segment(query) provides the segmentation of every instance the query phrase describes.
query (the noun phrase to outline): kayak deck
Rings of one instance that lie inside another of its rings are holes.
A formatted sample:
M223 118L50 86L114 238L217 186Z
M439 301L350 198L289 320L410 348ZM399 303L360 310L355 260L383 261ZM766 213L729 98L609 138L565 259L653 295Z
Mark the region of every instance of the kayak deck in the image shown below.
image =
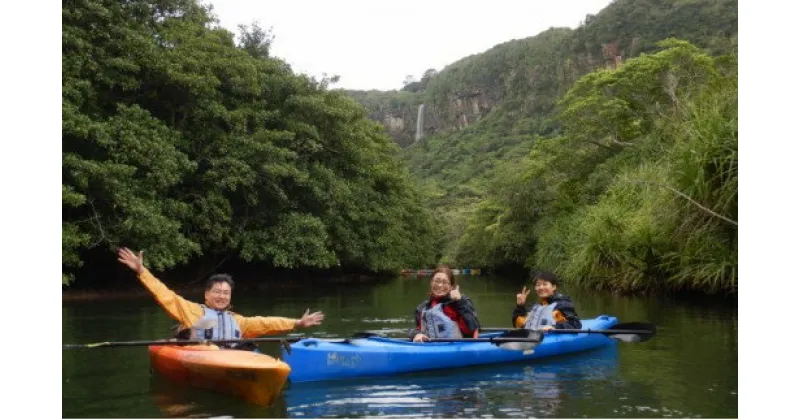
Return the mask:
M180 346L176 345L154 345L149 347L150 362L154 371L173 381L196 387L236 396L255 404L265 406L270 405L281 392L291 370L287 364L270 356L249 351L222 349L213 345Z
M291 353L283 349L282 359L293 367L288 379L293 382L304 382L399 374L427 370L454 368L478 365L532 360L593 349L610 344L613 340L601 334L580 333L576 334L546 334L542 342L533 349L514 349L502 348L488 342L454 342L414 343L407 340L378 337L358 338L339 342L314 339L305 339L291 345ZM617 323L617 318L603 315L593 319L582 320L583 329L605 329ZM481 338L497 336L503 333L481 334Z

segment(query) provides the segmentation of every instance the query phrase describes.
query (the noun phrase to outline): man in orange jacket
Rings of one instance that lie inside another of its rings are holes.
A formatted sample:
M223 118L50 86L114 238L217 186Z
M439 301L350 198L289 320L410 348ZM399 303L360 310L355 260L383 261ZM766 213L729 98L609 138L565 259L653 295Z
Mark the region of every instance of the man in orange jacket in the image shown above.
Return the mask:
M121 248L118 253L118 261L137 273L139 279L171 317L178 321L182 327L192 330L194 336L202 339L227 340L252 338L265 335L289 332L299 327L304 328L320 325L324 317L322 312L310 313L308 309L300 319L258 316L246 317L229 310L234 282L228 274L219 274L210 277L206 285L204 305L188 301L170 289L150 273L143 263L143 251L137 255L127 248Z

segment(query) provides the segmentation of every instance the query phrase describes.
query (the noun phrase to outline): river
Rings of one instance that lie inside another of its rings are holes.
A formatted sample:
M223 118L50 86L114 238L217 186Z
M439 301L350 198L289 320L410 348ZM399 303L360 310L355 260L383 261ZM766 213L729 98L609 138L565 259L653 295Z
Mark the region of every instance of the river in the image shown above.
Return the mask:
M726 302L713 299L682 300L664 297L625 297L597 291L571 290L567 287L562 291L572 296L580 316L585 319L604 314L615 316L622 322L651 322L659 328L656 337L644 343L619 343L601 349L527 364L496 365L356 380L288 384L279 400L270 407L258 407L224 395L174 384L150 373L146 347L132 347L62 350L62 416L68 418L254 417L263 418L380 417L467 417L471 418L590 417L613 418L624 417L738 417L738 329L736 301ZM308 285L304 288L233 292L234 310L245 315L267 315L299 317L306 308L325 311L324 324L305 331L314 336L346 336L356 331L381 330L391 335L403 335L412 324L412 313L429 289L428 277L403 276L373 284ZM66 343L163 339L174 323L149 297L62 303L62 341ZM459 277L460 291L474 301L483 327L507 327L522 281L486 275ZM260 344L261 351L276 357L281 353L277 344ZM199 302L201 293L184 297Z

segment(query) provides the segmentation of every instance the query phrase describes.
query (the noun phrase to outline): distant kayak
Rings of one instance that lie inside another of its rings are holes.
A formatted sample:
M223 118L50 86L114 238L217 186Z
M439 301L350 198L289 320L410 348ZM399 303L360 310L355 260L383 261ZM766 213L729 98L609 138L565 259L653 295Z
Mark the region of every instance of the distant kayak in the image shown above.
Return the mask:
M601 334L576 333L572 334L546 334L542 342L533 349L513 349L513 345L498 346L488 342L414 343L408 340L379 337L357 338L344 341L335 341L316 339L305 339L292 344L289 352L283 348L282 359L292 367L289 380L293 382L305 382L389 375L428 370L452 368L488 364L532 360L572 353L596 348L611 344L613 340ZM582 320L583 329L607 329L617 323L617 318L605 315L592 319ZM481 337L497 337L503 333L481 334Z
M270 405L281 392L291 369L286 363L264 354L249 351L222 349L213 345L189 345L185 346L169 345L151 345L149 349L151 366L155 372L173 381L204 389L220 392L238 397L255 404L265 406Z

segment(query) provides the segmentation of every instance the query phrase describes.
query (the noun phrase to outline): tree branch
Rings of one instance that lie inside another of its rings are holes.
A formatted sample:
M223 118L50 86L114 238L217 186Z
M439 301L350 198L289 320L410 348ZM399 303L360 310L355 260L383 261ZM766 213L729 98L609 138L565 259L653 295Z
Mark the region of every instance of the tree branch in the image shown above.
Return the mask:
M655 182L646 181L638 180L633 180L629 182L644 184L649 184L659 186L667 189L675 193L684 198L693 204L709 214L723 220L736 226L738 226L737 222L731 219L719 214L708 208L702 205L685 194L667 185Z
M627 142L623 142L619 140L618 140L614 137L613 139L612 137L612 142L615 144L627 147L630 146L634 146L634 143Z
M588 142L597 146L610 150L614 150L615 149L607 145L599 143L599 142L588 140Z
M108 239L103 228L98 212L97 212L92 199L86 199L92 210L93 216L91 219L96 227L100 233L100 238L88 247L89 249L93 248L98 245L104 241L108 242L110 244L115 243Z

